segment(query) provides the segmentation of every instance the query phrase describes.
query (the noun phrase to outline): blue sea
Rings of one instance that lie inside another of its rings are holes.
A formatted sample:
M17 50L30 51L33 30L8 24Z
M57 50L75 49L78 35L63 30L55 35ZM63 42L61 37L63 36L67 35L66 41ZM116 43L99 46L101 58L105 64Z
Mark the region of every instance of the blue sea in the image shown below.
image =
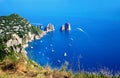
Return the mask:
M78 71L82 70L89 71L96 71L102 69L106 69L114 71L120 71L120 21L105 20L91 19L76 18L72 18L68 17L70 18L42 18L36 21L35 19L31 20L32 23L37 24L39 23L45 26L49 23L52 23L55 27L55 31L49 33L42 38L38 40L34 40L33 42L29 43L29 47L26 48L27 53L28 57L43 66L47 65L47 64L53 68L57 68L59 69L66 61L68 64L67 69L69 70ZM60 29L61 25L67 23L65 22L69 22L71 25L71 31L65 31L61 32Z

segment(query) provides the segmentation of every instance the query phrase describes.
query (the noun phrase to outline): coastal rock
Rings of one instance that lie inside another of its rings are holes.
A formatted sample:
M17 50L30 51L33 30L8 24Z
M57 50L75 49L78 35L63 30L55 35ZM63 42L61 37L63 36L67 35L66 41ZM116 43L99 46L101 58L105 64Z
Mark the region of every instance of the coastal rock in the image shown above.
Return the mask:
M28 44L25 44L21 46L24 48L28 47Z
M38 35L34 35L34 39L39 39L43 37L45 35L46 35L47 32L46 31L42 31L42 33ZM49 32L50 32L50 31L49 30Z
M66 30L70 31L71 29L70 23L65 23L65 30Z
M55 30L54 27L54 25L50 23L45 27L45 31L48 32L50 32Z
M35 39L40 39L40 35L35 35Z
M34 41L34 34L33 34L30 32L28 32L28 42L32 42L33 39ZM26 42L27 44L27 41Z
M65 29L65 26L63 24L60 29L62 31L66 30Z
M70 31L71 29L70 23L65 23L65 25L62 25L60 29L62 31L67 30L65 31Z
M19 37L17 34L13 34L12 37L12 39L8 40L7 44L6 42L7 47L13 46L16 45L22 44L22 39L20 38Z
M27 53L25 49L23 48L21 48L21 54L26 57L27 57Z
M48 33L44 31L39 35L40 37L41 38Z

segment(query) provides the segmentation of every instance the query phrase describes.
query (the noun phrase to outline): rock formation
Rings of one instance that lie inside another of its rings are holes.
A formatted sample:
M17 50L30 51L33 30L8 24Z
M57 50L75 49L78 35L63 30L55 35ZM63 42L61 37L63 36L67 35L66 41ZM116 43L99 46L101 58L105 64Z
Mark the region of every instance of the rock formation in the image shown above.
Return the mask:
M8 40L7 44L6 42L7 47L13 46L16 45L22 44L22 40L17 34L13 34L12 37L12 39Z
M54 25L50 23L45 27L45 31L48 32L50 32L55 30L54 27Z
M71 29L70 23L65 23L65 30L66 30L70 31Z
M62 25L60 29L62 31L67 30L65 31L70 31L71 29L70 23L65 23L65 25Z
M63 24L60 29L62 31L66 30L65 29L65 26Z

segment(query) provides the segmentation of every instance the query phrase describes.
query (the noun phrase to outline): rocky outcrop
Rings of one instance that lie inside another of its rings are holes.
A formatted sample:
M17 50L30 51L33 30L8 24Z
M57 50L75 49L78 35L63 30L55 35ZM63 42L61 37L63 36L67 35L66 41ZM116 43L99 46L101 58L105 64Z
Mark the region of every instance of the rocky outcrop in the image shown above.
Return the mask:
M50 32L55 30L54 27L54 25L50 23L45 27L45 31L48 32Z
M22 38L20 38L17 34L13 34L11 39L7 41L9 42L6 43L7 47L13 46L16 45L14 46L21 44L22 44Z
M70 23L65 23L65 25L62 25L60 29L62 31L67 30L65 31L70 31L71 29Z
M35 39L39 39L45 35L46 35L47 31L48 32L54 31L54 25L50 23L46 26L45 31L43 31L41 30L42 26L33 26L24 18L23 18L20 16L16 14L11 14L13 15L5 16L0 16L0 37L1 35L0 39L5 40L5 44L3 43L1 44L3 44L8 47L6 48L5 49L7 53L12 51L12 50L16 53L20 53L24 55L25 57L27 53L25 50L26 47L28 47L28 42L32 42Z
M66 30L65 29L65 26L63 24L60 29L62 31Z
M70 31L71 29L70 23L65 23L65 30L66 30Z
M21 51L20 51L23 56L27 57L27 53L25 49L23 48L21 48Z

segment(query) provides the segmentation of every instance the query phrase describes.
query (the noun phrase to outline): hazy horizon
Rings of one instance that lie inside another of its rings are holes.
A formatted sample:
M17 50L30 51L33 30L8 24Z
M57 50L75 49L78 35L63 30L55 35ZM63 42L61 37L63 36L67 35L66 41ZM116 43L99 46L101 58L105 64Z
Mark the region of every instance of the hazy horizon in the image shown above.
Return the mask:
M104 19L116 20L120 20L120 0L113 0L115 1L111 0L75 0L77 1L69 0L28 0L30 1L24 0L9 0L11 1L5 0L0 0L0 15L8 15L12 13L17 13L25 17L31 18L46 17L74 17L87 18Z

